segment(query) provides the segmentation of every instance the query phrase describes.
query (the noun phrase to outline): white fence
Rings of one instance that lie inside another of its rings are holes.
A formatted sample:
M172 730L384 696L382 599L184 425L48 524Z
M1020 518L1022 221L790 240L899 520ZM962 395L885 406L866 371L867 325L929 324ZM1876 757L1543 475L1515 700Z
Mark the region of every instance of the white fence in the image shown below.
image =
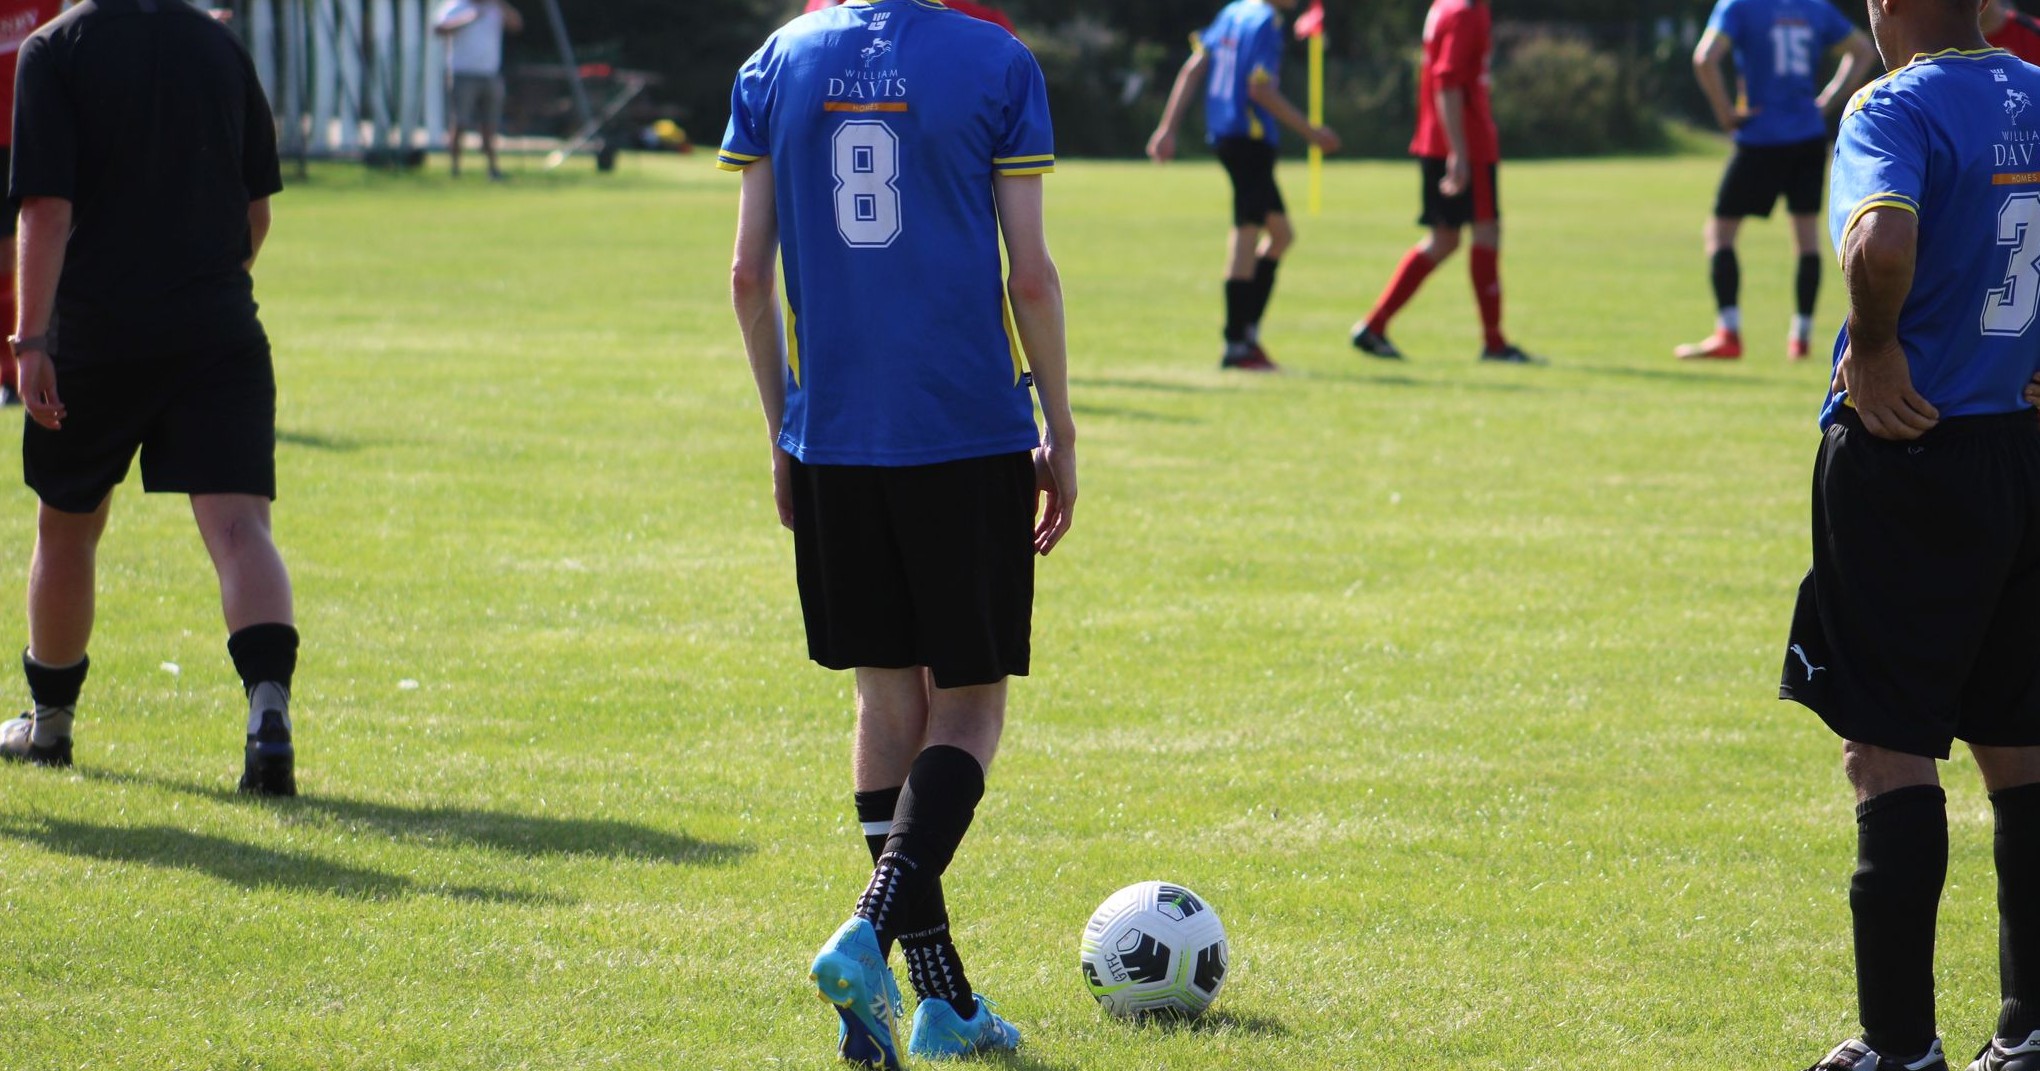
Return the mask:
M444 140L446 121L444 50L430 30L427 0L240 0L235 16L279 123L283 154L290 156L358 155L438 147Z

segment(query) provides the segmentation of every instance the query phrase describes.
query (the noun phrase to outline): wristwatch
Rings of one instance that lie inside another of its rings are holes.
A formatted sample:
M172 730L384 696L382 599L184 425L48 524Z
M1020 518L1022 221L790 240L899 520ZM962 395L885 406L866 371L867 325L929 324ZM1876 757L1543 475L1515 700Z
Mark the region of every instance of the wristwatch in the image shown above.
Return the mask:
M50 341L49 334L31 336L9 335L6 340L13 354L17 356L24 352L31 351L38 352L48 355L50 351L49 347Z

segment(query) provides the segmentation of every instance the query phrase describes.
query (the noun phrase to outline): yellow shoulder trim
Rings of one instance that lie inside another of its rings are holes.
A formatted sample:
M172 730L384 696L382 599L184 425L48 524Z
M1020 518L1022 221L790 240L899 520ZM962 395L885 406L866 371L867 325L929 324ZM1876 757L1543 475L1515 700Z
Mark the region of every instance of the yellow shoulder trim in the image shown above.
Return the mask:
M1194 53L1202 54L1205 50L1200 33L1193 32L1188 36Z
M718 159L715 164L717 169L728 172L741 172L747 169L749 165L744 163L737 163L722 159Z
M752 155L740 153L726 149L722 149L717 153L721 158L742 163L749 163L762 159L763 155Z
M1841 232L1837 246L1838 258L1846 253L1848 236L1868 212L1883 208L1896 209L1910 213L1917 217L1919 213L1917 204L1912 198L1893 192L1882 192L1866 197L1854 208Z
M1043 155L1020 156L1004 158L993 158L994 165L1002 165L1028 163L1036 163L1044 161L1051 161L1055 158L1053 154L1041 154Z
M1945 49L1932 53L1916 53L1908 63L1909 64L1945 58L1958 57L1978 58L1993 55L2010 55L2005 49L1995 47L1979 50L1966 50L1958 48Z
M1054 164L1038 167L1002 169L997 172L1000 176L1012 177L1035 176L1051 173L1055 170Z

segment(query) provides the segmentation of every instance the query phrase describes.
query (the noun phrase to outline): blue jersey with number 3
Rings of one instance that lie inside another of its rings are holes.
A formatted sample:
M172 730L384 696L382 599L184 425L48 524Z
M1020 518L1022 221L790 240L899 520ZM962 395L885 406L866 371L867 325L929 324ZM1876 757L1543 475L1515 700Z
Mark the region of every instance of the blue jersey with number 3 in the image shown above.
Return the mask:
M739 72L718 166L731 171L762 164L772 169L789 312L787 390L780 446L809 464L909 466L1029 450L1038 443L1032 399L1006 307L994 177L1036 175L1053 170L1053 143L1044 79L1031 53L1006 30L926 0L853 2L795 19L771 37Z
M1817 104L1820 69L1827 54L1856 30L1852 23L1827 0L1717 0L1707 27L1732 42L1737 74L1744 86L1744 107L1751 117L1735 134L1736 143L1755 146L1799 143L1822 137L1828 129Z
M1831 229L1836 248L1846 250L1850 231L1873 209L1884 208L1916 214L1919 232L1916 272L1897 327L1915 389L1945 417L2007 413L2024 409L2023 388L2040 368L2040 171L2040 70L2001 50L1925 55L1866 87L1853 98L1842 124L1832 172ZM1829 398L1822 423L1828 423L1841 395ZM1837 362L1848 342L1846 327L1836 345Z

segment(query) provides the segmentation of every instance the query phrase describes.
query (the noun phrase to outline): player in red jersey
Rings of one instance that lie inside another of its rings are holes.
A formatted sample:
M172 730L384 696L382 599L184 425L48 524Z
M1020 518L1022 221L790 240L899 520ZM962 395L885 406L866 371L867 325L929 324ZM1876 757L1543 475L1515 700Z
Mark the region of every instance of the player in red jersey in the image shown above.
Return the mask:
M1353 330L1352 345L1375 357L1400 359L1402 355L1386 336L1390 320L1416 293L1426 278L1459 248L1462 230L1471 224L1473 238L1470 271L1484 329L1482 360L1504 363L1542 363L1508 341L1502 331L1502 291L1499 274L1500 220L1498 190L1499 140L1490 105L1489 65L1492 43L1492 16L1486 0L1433 0L1426 21L1419 98L1419 123L1409 151L1421 164L1423 208L1419 223L1430 228L1430 234L1406 254L1373 309Z
M946 6L973 17L999 25L1010 33L1017 33L1016 27L1006 15L994 8L967 0L942 0ZM805 12L810 13L839 5L843 0L808 0Z
M62 0L0 0L0 139L0 176L11 170L11 154L16 63L20 46L34 30L63 11ZM0 322L13 324L15 311L14 266L16 262L15 241L19 205L9 202L0 214L0 269ZM11 354L0 348L0 405L19 405L16 364Z
M2005 49L2029 63L2040 64L2040 21L2018 9L2011 0L1992 0L1982 8L1980 24L1988 43L1994 47Z

